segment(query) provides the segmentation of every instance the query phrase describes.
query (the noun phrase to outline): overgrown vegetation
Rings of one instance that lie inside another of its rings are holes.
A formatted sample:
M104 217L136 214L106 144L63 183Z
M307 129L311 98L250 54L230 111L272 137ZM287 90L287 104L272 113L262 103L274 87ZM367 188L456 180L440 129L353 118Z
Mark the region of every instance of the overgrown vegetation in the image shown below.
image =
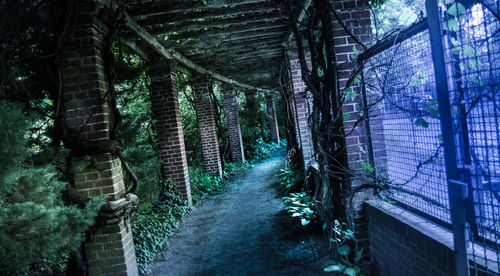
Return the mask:
M324 272L337 272L343 275L355 276L356 275L362 275L361 272L360 262L363 256L363 248L354 252L355 249L351 240L354 238L354 233L349 229L345 223L341 223L337 220L335 220L332 228L330 241L336 249L336 256L335 260L330 260L324 263ZM326 222L323 227L327 227Z
M50 274L57 271L64 271L69 255L78 248L85 237L85 232L93 224L96 214L103 202L102 198L96 198L80 208L75 205L65 206L62 200L62 192L66 187L66 183L59 180L61 176L60 169L64 164L66 155L64 151L52 151L28 146L29 134L36 136L41 134L31 131L37 118L29 118L24 115L20 105L0 100L0 144L0 221L0 275L41 274Z
M286 194L283 198L287 212L291 214L292 217L297 219L297 223L303 227L310 225L314 225L318 220L317 214L312 196L311 196L306 184L307 178L304 177L303 166L298 162L296 160L293 154L290 154L284 167L281 169L280 178L280 184L281 190ZM290 153L293 153L293 149Z

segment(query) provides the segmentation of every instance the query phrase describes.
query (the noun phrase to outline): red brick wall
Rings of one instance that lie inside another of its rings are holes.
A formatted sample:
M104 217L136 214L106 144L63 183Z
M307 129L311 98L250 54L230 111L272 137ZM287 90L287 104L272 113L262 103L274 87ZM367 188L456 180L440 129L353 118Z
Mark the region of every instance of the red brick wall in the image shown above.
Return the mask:
M356 0L346 0L342 1L336 1L332 2L336 9L337 13L344 23L347 28L361 41L366 44L371 41L371 28L370 11L366 1ZM342 94L345 88L346 83L350 76L355 65L352 61L354 56L354 51L353 47L356 46L357 50L362 51L362 48L354 42L338 21L334 19L332 26L333 26L335 49L337 60L339 64L338 69L338 85ZM363 122L346 138L349 167L352 170L361 170L361 161L367 161L366 150L366 137ZM350 86L358 95L355 99L344 103L343 108L343 113L351 113L350 118L344 124L346 133L351 132L355 121L358 119L358 114L361 110L361 102L359 96L360 88L359 84Z
M188 169L180 111L178 101L178 96L176 78L176 73L172 71L168 64L165 64L153 67L149 70L149 76L151 80L151 95L152 113L155 124L155 128L157 135L158 145L160 150L161 166L161 174L163 179L167 181L170 180L179 194L192 205L192 201Z
M288 52L294 95L294 100L295 104L294 109L296 118L297 136L298 142L301 148L303 156L303 159L306 169L310 164L313 158L314 153L311 130L308 122L309 116L309 102L307 98L307 89L306 85L302 79L302 74L297 52L291 51ZM310 64L310 54L306 53L306 61Z
M62 67L63 98L62 107L64 127L73 141L81 143L97 141L109 141L111 137L111 104L103 99L108 91L109 86L105 71L103 56L104 39L107 33L107 28L96 16L100 9L92 4L79 2L78 13L75 17L75 24L67 38L68 42L61 55ZM85 244L85 249L88 267L90 275L138 275L135 254L129 220L127 219L114 224L98 227L88 234ZM125 188L120 160L112 151L101 150L97 154L85 153L76 148L72 148L72 167L74 174L74 184L77 191L82 195L88 197L107 195L109 200L117 200L125 194Z
M203 79L195 82L192 87L195 94L197 117L201 138L202 147L205 170L209 173L218 176L222 176L222 168L217 134L216 129L216 125L210 91L212 83L208 79Z
M266 101L267 113L269 116L268 121L270 129L271 135L271 140L276 143L278 144L280 143L279 130L277 117L276 112L275 103L273 95L266 95Z
M225 115L228 129L229 133L229 137L232 160L236 162L241 162L245 161L243 145L240 126L238 110L239 108L237 103L235 97L234 91L229 88L225 88L223 91L223 102Z
M344 122L345 133L353 132L346 139L349 169L362 173L362 168L361 161L368 162L366 142L367 144L367 139L364 121L353 130L354 123L358 119L358 115L362 108L360 94L360 83L350 86L358 94L353 100L345 102L343 106L343 114L350 113L350 118ZM347 28L364 44L368 44L371 40L371 29L370 12L367 1L355 0L346 0L342 1L332 1L337 13L344 23ZM354 45L361 53L362 49L359 45L357 45L344 29L332 15L333 20L332 24L333 28L336 57L338 64L338 86L341 93L344 93L345 86L355 67L354 61ZM346 211L350 225L353 229L355 236L356 245L358 249L364 248L364 260L367 260L369 252L368 229L367 222L363 208L363 202L371 196L371 191L363 190L353 195L352 205L348 206ZM354 177L351 181L351 186L355 186L363 184Z

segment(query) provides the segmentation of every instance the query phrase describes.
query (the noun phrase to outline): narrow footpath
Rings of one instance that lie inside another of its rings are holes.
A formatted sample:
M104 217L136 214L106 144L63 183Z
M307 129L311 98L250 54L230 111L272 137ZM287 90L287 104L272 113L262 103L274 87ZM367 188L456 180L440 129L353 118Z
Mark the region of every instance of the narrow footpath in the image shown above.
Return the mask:
M279 173L285 158L283 151L271 158L262 161L244 173L233 178L228 184L228 190L221 194L208 198L186 217L179 231L171 239L169 249L162 253L153 264L153 275L322 275L319 257L323 256L322 238L320 233L312 234L294 228L292 218L285 212L279 189Z

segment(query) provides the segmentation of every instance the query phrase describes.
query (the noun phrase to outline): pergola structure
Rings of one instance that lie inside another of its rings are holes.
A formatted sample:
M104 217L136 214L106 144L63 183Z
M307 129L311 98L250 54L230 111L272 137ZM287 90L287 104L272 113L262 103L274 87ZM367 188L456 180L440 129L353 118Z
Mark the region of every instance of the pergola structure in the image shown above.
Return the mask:
M195 93L198 121L201 135L205 170L215 175L221 175L221 161L210 94L211 79L221 82L232 157L236 161L244 161L244 155L237 106L234 93L235 89L242 89L252 93L260 91L269 95L277 94L280 88L278 73L284 60L287 64L294 96L292 107L297 135L306 167L313 162L312 140L308 121L310 103L306 96L306 87L301 78L301 72L288 18L279 8L275 0L142 0L128 1L94 0L79 0L75 20L67 35L67 45L61 54L62 74L63 124L73 142L72 155L75 188L81 194L88 197L108 195L108 211L118 215L101 223L86 241L87 263L91 275L137 275L135 255L128 213L123 211L131 200L123 180L127 166L122 163L114 147L117 139L114 135L114 104L107 98L110 87L104 50L110 31L107 24L111 14L120 16L125 24L120 27L118 39L148 62L147 74L151 80L151 104L161 157L161 173L187 201L191 201L189 179L177 92L176 71L188 73ZM335 1L335 6L346 25L342 26L333 22L337 60L343 65L338 69L340 86L348 79L352 65L349 56L353 51L354 43L345 30L346 26L364 41L370 40L370 15L365 2L360 0ZM363 142L361 132L353 135L347 149L353 166L357 166L361 157L360 146ZM273 98L267 97L273 139L278 141L279 137ZM311 0L304 0L295 17L302 21ZM357 99L345 104L346 112L360 111ZM76 146L83 144L91 145L92 150L84 151Z
M124 12L125 19L130 29L125 31L123 42L141 53L143 57L147 57L147 52L151 49L167 59L173 59L178 63L179 67L200 74L207 74L217 80L247 89L269 92L277 90L279 86L277 74L284 51L284 46L288 45L292 36L287 16L281 11L275 1L264 0L180 1L136 1L128 6ZM305 8L310 4L311 0L305 0L303 4ZM301 15L297 15L303 18L304 9ZM103 4L107 2L100 0Z

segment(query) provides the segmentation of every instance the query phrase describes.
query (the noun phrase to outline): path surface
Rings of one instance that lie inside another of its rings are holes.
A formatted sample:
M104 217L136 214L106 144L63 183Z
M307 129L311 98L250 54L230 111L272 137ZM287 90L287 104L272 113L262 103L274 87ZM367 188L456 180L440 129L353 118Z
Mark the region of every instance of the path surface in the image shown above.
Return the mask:
M294 228L294 223L285 211L278 188L279 172L284 162L284 155L281 153L257 164L245 173L234 178L229 182L228 190L222 194L211 197L198 206L186 218L178 233L172 237L169 249L156 260L153 266L153 275L316 275L321 274L318 254L322 256L321 236L302 233Z

